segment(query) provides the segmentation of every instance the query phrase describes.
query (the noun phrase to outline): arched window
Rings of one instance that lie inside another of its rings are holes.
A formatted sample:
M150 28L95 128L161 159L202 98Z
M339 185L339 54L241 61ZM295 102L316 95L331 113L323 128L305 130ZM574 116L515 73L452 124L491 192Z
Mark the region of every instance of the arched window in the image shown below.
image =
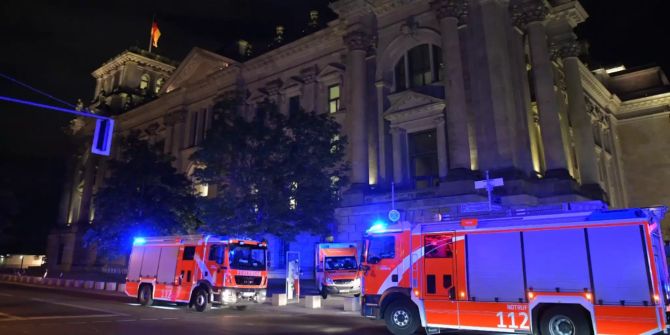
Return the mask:
M150 77L149 75L145 73L145 74L142 75L140 79L139 89L143 89L141 90L147 89L149 85Z
M394 69L395 85L395 91L401 91L410 88L419 87L440 81L440 77L442 52L440 47L430 44L422 44L407 51L396 64Z
M161 88L165 81L165 79L164 78L160 78L156 81L155 85L154 92L157 93L159 92Z

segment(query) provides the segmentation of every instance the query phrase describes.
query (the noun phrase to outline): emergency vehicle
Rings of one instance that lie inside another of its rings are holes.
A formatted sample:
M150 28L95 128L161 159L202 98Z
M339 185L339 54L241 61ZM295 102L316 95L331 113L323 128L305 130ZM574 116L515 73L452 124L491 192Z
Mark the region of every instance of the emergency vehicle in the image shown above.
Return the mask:
M551 335L615 334L621 335L666 333L668 296L668 272L660 226L666 208L606 210L600 202L564 204L552 207L499 211L477 217L453 216L437 222L417 223L402 222L386 227L373 226L365 237L362 314L367 317L384 319L388 329L395 334L412 334L423 326L429 335L446 330L466 330Z
M268 277L266 262L267 246L265 242L224 238L206 235L187 235L144 238L135 238L129 262L125 291L128 296L136 297L141 305L150 305L156 300L188 304L200 312L208 310L212 303L234 306L239 309L244 309L248 304L265 302Z
M358 263L358 249L355 243L321 243L316 245L315 266L315 277L316 285L323 299L326 299L329 294L351 294L359 297L361 290L361 282Z

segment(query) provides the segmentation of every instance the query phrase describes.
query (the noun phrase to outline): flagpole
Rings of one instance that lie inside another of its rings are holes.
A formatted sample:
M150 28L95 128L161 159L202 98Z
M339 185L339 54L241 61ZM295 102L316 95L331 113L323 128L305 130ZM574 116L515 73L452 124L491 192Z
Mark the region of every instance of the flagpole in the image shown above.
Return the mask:
M153 32L153 27L155 20L155 13L154 15L153 13L151 23L150 34L148 50L150 53L152 49L153 36L154 30Z

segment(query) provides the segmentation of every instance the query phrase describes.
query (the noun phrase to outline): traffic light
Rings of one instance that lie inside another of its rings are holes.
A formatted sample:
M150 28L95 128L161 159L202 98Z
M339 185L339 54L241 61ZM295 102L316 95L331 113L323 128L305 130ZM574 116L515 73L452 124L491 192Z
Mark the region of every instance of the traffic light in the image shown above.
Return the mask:
M112 142L112 137L114 125L114 120L109 118L103 118L105 119L98 118L96 121L96 125L91 151L95 154L109 156Z

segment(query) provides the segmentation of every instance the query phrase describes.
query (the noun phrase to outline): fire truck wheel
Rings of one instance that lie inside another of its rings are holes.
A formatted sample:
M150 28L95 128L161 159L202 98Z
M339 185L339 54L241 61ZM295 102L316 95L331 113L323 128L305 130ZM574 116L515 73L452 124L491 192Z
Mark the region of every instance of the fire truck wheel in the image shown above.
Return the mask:
M146 284L141 287L139 292L138 295L138 302L143 306L149 306L153 304L152 288L151 285Z
M359 297L362 295L359 293L358 294L354 294L354 297L358 298Z
M390 303L385 312L384 317L387 327L394 335L410 335L415 333L418 329L420 325L419 315L417 310L413 303L407 300L401 299L402 300L397 300Z
M326 290L322 288L320 291L321 296L323 300L327 299L328 295L327 291Z
M193 299L193 304L197 312L204 312L209 310L211 306L209 303L209 300L208 293L205 289L199 288L194 292Z
M590 326L587 319L583 313L575 308L564 306L554 306L542 313L540 324L541 335L588 335L592 334Z

